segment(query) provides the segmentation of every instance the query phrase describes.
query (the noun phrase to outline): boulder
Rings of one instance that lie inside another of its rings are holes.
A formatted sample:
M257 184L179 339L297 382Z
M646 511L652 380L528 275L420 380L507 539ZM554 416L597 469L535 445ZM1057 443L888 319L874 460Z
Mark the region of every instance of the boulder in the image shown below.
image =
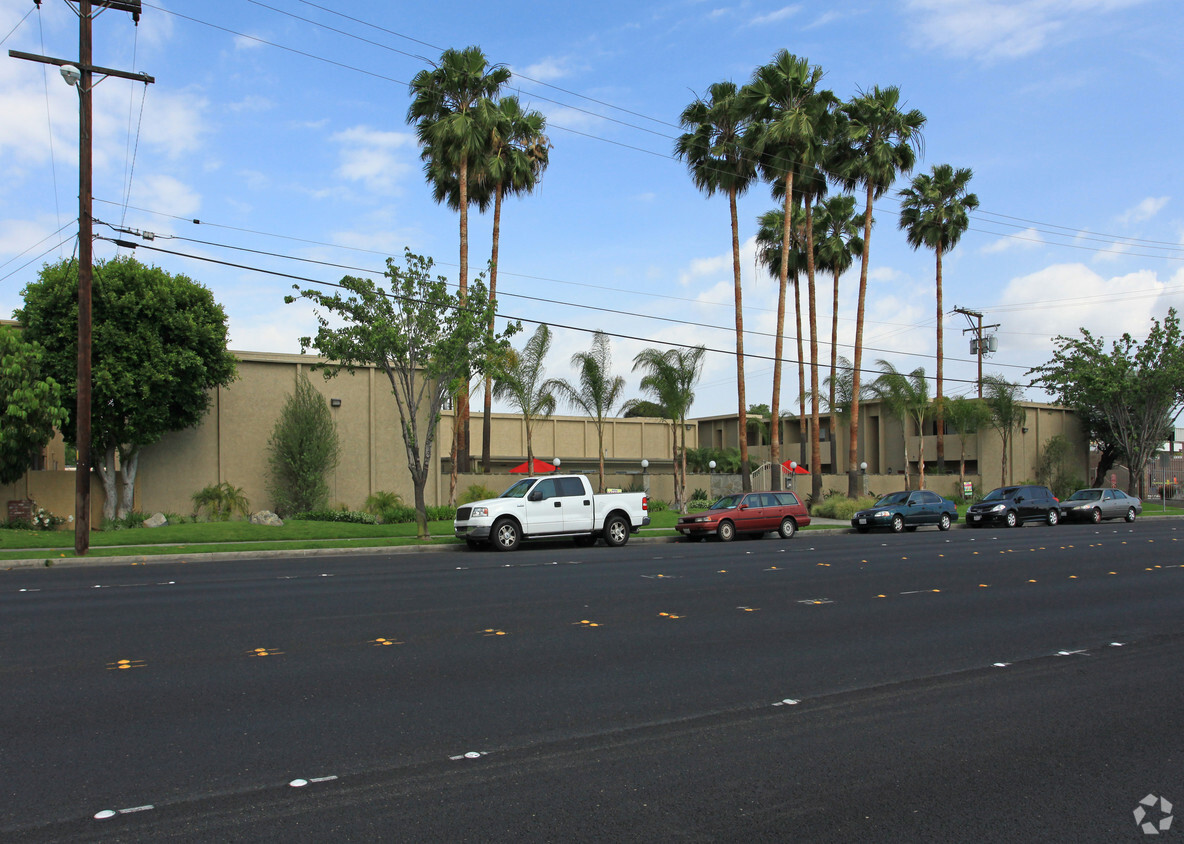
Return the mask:
M250 518L250 523L269 526L282 527L284 523L274 512L264 510L252 514Z
M157 512L150 517L144 520L142 524L146 528L155 528L169 525L167 519L163 513Z

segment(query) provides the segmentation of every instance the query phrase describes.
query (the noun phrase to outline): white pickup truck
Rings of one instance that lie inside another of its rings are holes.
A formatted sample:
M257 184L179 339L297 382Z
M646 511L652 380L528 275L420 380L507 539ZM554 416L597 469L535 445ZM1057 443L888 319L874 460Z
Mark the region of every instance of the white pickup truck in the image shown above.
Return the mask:
M458 507L454 524L456 537L465 539L471 549L487 542L500 551L513 551L523 539L571 536L579 544L591 544L600 537L611 547L624 545L632 533L649 524L648 499L644 493L615 492L596 495L586 475L549 475L541 477L528 477L516 482L497 498L473 502Z

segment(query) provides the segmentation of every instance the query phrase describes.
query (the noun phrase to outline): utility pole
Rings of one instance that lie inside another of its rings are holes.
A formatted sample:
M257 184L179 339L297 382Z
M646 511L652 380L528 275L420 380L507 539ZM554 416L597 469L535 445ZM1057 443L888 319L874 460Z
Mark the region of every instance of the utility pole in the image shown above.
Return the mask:
M975 337L972 352L977 352L978 371L977 384L978 398L982 399L982 385L983 379L982 362L984 351L989 353L994 351L993 345L995 341L994 336L985 337L983 333L984 328L989 329L999 329L1000 324L982 325L983 313L967 309L955 307L952 312L966 316L971 327L962 331L963 334L974 333Z
M130 12L137 26L141 10L141 0L76 0L77 6L70 0L65 1L80 17L78 65L69 61L10 50L11 57L59 66L66 82L77 87L79 92L79 220L78 299L76 440L75 552L81 556L89 550L90 510L92 367L92 254L93 232L92 205L92 94L94 73L104 77L112 76L150 83L156 80L144 73L137 74L92 65L92 24L95 7ZM41 0L34 0L35 5L40 6Z

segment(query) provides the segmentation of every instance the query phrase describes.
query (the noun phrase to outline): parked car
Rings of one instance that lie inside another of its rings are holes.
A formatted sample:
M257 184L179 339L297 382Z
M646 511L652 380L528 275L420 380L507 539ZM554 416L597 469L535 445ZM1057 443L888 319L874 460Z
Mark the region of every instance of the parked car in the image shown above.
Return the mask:
M1062 515L1065 520L1099 522L1105 519L1122 518L1132 523L1142 510L1142 503L1140 499L1129 495L1121 490L1105 488L1088 488L1077 491L1062 503Z
M455 536L466 540L469 547L475 549L487 542L500 551L513 551L525 539L571 536L578 544L590 544L601 537L610 548L624 545L632 534L650 523L647 496L642 492L595 494L588 477L576 474L525 478L516 482L496 499L477 501L458 507L454 523Z
M981 501L970 506L966 514L966 524L970 527L980 527L986 524L1001 524L1011 528L1028 521L1040 521L1054 526L1060 521L1061 506L1059 501L1045 485L1014 485L994 489Z
M810 525L810 517L805 506L793 491L740 493L724 496L713 504L708 510L680 517L675 529L690 540L698 540L714 534L722 542L732 541L738 534L760 535L776 530L782 538L791 539L799 527Z
M872 508L856 512L851 519L852 526L860 533L865 533L874 528L890 528L893 532L914 531L921 525L936 525L940 531L949 530L953 521L957 519L956 503L933 492L925 490L910 491L906 490L882 496Z

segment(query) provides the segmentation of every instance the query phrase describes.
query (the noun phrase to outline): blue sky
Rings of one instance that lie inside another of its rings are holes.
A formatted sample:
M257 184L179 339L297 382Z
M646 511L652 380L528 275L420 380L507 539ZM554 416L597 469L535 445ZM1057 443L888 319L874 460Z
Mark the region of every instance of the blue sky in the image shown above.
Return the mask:
M614 366L637 395L632 356L663 341L706 344L710 351L692 414L702 416L735 412L734 318L727 201L702 196L672 152L680 111L716 80L744 82L782 47L823 67L825 85L843 99L874 85L898 85L907 104L928 116L917 174L941 163L972 168L981 210L945 265L945 306L978 309L998 330L999 350L984 366L1015 381L1051 355L1051 337L1085 327L1108 338L1145 334L1150 319L1184 307L1184 216L1180 155L1184 7L1173 0L911 0L855 3L701 2L579 4L558 14L532 2L416 4L146 0L138 29L127 14L106 11L95 21L95 64L154 75L154 86L108 78L95 91L95 217L156 235L156 248L329 281L375 269L408 246L455 279L458 250L457 216L432 201L407 115L407 82L444 48L475 44L514 72L514 92L548 118L552 160L535 195L506 202L499 279L502 314L549 321L555 334L547 375L571 378L570 354L588 347L594 328L626 336L613 342ZM72 254L77 209L77 96L52 68L3 54L0 72L0 316L9 317L43 262ZM876 203L864 364L886 357L900 369L936 372L933 253L911 251L898 227L895 191ZM140 248L136 257L205 283L228 311L233 349L291 353L316 324L307 305L282 303L291 280ZM766 185L756 183L740 204L749 403L770 401L777 284L754 266L752 241L758 215L774 206ZM67 58L77 56L77 18L64 0L2 0L0 19L4 48ZM968 393L976 372L959 315L945 316L947 393ZM840 354L851 354L859 262L840 282ZM479 269L488 259L491 220L472 215L470 265ZM820 330L829 339L830 278L819 276ZM796 364L784 367L783 403L798 393ZM786 356L795 359L791 309ZM115 255L112 243L98 242L97 256Z

